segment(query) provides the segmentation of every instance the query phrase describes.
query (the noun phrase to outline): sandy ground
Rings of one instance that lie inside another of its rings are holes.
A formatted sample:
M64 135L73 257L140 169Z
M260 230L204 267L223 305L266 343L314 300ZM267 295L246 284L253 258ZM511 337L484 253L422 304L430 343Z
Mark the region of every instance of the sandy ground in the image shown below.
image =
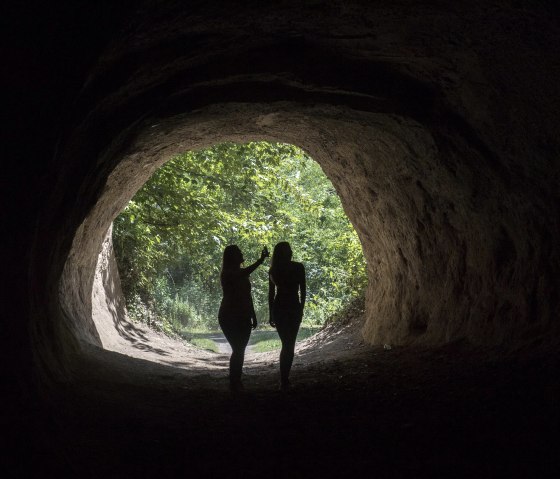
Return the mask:
M244 373L245 391L235 394L228 391L227 354L213 354L148 331L137 331L138 339L127 351L111 352L87 346L85 355L75 358L75 381L61 386L52 401L48 420L35 440L33 459L21 467L23 472L40 469L37 477L286 477L479 477L560 477L560 383L558 351L545 347L512 351L491 350L457 342L441 348L395 347L388 349L364 344L360 338L358 317L349 325L329 328L298 344L292 376L293 388L287 393L278 392L278 352L247 355Z

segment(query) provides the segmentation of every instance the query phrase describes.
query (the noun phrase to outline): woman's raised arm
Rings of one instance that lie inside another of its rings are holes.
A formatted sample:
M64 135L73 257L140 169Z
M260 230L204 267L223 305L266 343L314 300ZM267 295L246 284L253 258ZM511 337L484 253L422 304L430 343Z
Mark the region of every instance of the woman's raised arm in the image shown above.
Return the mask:
M255 262L249 266L245 268L241 268L241 274L245 275L249 275L260 265L265 261L263 260L269 256L268 248L264 247L261 253L261 257Z

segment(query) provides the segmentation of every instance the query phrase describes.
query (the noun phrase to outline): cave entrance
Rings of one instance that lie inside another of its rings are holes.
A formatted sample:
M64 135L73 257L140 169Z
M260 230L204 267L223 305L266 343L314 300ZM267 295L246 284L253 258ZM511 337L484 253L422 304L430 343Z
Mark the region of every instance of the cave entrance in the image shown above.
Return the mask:
M342 106L316 105L283 102L271 104L221 104L174 116L147 118L124 132L100 155L95 173L101 180L87 184L75 207L76 229L58 286L57 321L55 325L61 345L76 349L85 343L149 360L169 362L168 348L156 344L160 339L126 321L124 301L119 301L120 282L110 272L117 269L112 243L111 225L135 194L158 169L170 159L187 151L199 151L225 142L244 143L258 141L281 142L299 146L313 158L331 181L348 217L356 229L367 264L368 287L365 295L364 318L361 333L366 342L399 344L407 339L409 319L415 314L422 292L414 284L423 284L417 273L423 264L420 257L416 262L417 236L408 230L416 226L416 202L418 185L410 179L420 170L424 176L430 174L430 168L416 168L418 161L428 164L432 161L435 150L430 136L414 122L366 112L357 112ZM246 259L253 258L263 246L260 242L258 249L245 251ZM295 258L307 262L298 254L304 249L294 244ZM430 181L422 176L423 189L431 188ZM186 368L193 362L183 361Z
M185 339L196 346L216 352L228 352L228 346L219 329L217 318L221 295L219 279L223 250L229 244L237 244L245 254L245 267L256 260L261 248L266 245L271 250L278 241L289 241L294 252L294 260L303 262L307 271L307 302L298 340L304 339L318 331L329 318L342 314L349 303L362 300L367 280L364 257L358 237L344 211L335 189L318 164L302 149L290 144L261 141L244 143L226 142L176 156L159 169L136 193L115 220L112 235L119 276L127 308L126 319L169 335ZM252 335L248 350L262 352L281 347L275 330L268 325L268 264L251 274L252 294L259 325Z

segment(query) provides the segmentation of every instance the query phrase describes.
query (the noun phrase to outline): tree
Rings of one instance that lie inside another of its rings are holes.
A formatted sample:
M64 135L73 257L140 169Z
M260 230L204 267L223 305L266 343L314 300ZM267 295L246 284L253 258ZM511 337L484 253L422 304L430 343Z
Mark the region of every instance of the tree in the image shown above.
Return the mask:
M359 239L344 213L335 190L318 165L302 150L293 145L263 142L253 142L244 144L223 143L204 150L188 152L173 159L157 171L138 192L115 221L114 244L125 295L131 314L139 318L156 317L163 329L177 329L189 323L215 323L220 298L219 273L223 249L228 244L238 244L249 261L257 256L263 245L271 247L282 239L291 243L296 259L305 262L308 277L309 303L307 321L319 323L353 297L361 294L366 282L365 267ZM267 315L266 290L267 284L266 269L260 268L253 277L255 304L260 318Z

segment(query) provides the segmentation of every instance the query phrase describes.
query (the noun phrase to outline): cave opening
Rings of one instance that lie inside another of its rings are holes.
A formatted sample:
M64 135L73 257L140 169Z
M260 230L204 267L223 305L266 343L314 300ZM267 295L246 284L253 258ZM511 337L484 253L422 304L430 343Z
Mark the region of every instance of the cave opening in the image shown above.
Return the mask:
M126 134L102 155L100 164L108 166L101 195L94 197L94 204L80 221L59 284L60 320L55 326L70 345L84 341L99 345L101 341L92 319L91 293L94 287L99 249L112 222L134 194L165 161L184 151L197 150L228 141L242 143L255 140L277 141L299 145L315 159L332 182L359 237L367 264L368 285L362 334L367 342L375 344L436 344L463 339L478 342L501 342L509 332L506 317L519 317L526 308L526 296L501 295L497 304L489 303L490 290L503 287L511 278L506 271L523 257L519 254L489 274L485 272L493 247L512 226L495 229L494 205L506 194L506 185L497 178L491 190L480 191L475 185L495 174L492 166L482 167L481 153L476 147L463 151L465 139L460 135L451 143L439 133L413 119L392 115L359 111L340 105L306 105L290 102L238 103L214 105L192 112L146 120L135 126L134 135ZM123 304L106 304L103 287L93 295L114 318ZM504 317L487 320L496 306Z
M366 318L362 334L370 341L396 343L405 341L412 329L418 338L427 331L425 314L420 328L417 324L414 310L410 307L403 312L394 306L400 304L399 296L417 291L411 284L410 271L417 244L403 244L416 236L405 231L415 225L410 216L416 208L418 186L411 179L421 168L417 161L429 162L435 151L432 137L413 121L406 122L383 115L356 112L345 108L320 105L313 107L278 103L271 105L254 104L211 107L201 112L147 122L139 129L134 143L130 144L108 177L101 197L77 230L59 287L62 310L62 322L79 340L99 345L103 343L98 332L100 321L91 321L92 314L104 310L111 320L103 330L113 329L121 333L112 337L127 336L120 319L124 306L122 301L107 301L116 285L109 278L108 270L96 271L100 246L106 239L105 232L133 195L167 159L185 150L193 150L226 141L268 140L300 145L316 160L333 184L343 204L345 212L356 228L368 266L367 273L370 280L374 277L375 285L366 292ZM386 338L383 323L390 323L396 314L404 324L400 331L394 331ZM374 185L365 181L366 176L374 173L377 179ZM98 275L105 276L106 287L95 287L104 281L95 281ZM106 255L100 262L109 266L114 259ZM430 179L423 178L423 194L429 187ZM93 291L91 303L83 301ZM408 260L402 256L413 247ZM101 253L112 250L103 245ZM400 214L410 218L399 221ZM400 271L395 279L395 267ZM372 226L377 232L371 236ZM226 133L235 128L235 133Z
M307 308L298 338L303 339L318 331L328 320L355 301L362 302L366 283L365 263L358 237L343 210L335 189L317 163L302 150L292 145L266 142L252 142L244 144L224 143L194 152L187 152L168 161L140 188L113 222L112 243L118 270L98 277L114 284L124 294L128 318L215 352L222 352L226 344L216 324L221 295L218 279L223 248L229 244L235 244L248 253L247 266L255 252L264 246L272 248L278 241L290 241L298 262L303 260L307 271ZM280 348L279 339L268 326L267 269L266 265L253 273L253 302L260 327L251 336L249 349L258 352ZM99 312L93 311L94 322L101 321ZM127 318L118 318L113 324L125 323ZM98 268L104 265L103 256L98 263ZM115 304L123 299L112 298Z

